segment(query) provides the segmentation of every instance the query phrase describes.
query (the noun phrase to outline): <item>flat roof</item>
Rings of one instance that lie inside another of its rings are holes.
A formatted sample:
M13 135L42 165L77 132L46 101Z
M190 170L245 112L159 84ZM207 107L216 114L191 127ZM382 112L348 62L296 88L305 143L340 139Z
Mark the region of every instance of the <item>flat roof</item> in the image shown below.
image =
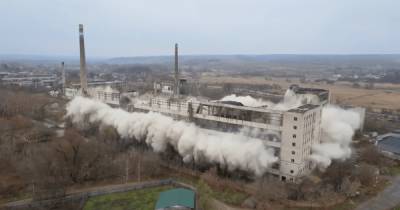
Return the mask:
M318 105L308 104L304 104L306 105L303 105L299 107L292 109L289 110L289 112L304 113L308 111L316 108L320 106Z
M166 208L179 206L194 209L195 207L195 192L191 190L182 188L178 188L166 191L165 191L161 193L160 194L159 198L156 204L156 210L159 209L166 209Z
M219 102L213 102L199 101L199 104L207 105L211 106L231 108L233 109L244 110L261 112L265 113L282 114L283 114L284 111L276 110L262 107L258 107L240 106L230 104L226 104Z

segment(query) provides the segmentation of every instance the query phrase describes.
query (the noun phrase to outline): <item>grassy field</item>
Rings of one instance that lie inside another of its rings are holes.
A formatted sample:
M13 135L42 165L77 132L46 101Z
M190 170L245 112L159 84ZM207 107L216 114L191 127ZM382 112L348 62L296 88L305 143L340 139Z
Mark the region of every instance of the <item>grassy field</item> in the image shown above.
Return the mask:
M230 205L239 206L249 197L249 195L245 193L236 191L227 187L223 189L214 189L204 182L203 182L209 190L209 196L213 198ZM195 188L199 189L201 184L200 180L199 179L185 178L181 177L177 177L177 180L195 187ZM203 192L200 192L200 194L205 192Z
M151 188L148 189L133 191L122 193L116 193L94 197L89 199L84 206L84 210L129 210L133 209L142 210L154 210L155 205L158 199L159 193L165 190L171 189L172 187L167 186L163 187Z
M240 206L243 202L243 201L249 197L249 195L239 192L234 191L229 189L220 190L216 190L212 189L212 194L211 192L212 197L227 204L235 205L236 206Z
M260 77L234 77L230 76L210 77L203 77L199 81L203 83L214 84L222 84L226 83L239 84L250 84L254 85L269 84L269 85L276 84L280 85L283 89L287 89L292 84L299 84L304 87L317 88L321 88L329 90L331 93L331 99L334 101L339 101L343 103L359 106L369 107L373 108L400 109L400 103L398 103L398 98L400 98L400 84L390 84L386 83L382 84L375 84L375 89L356 88L352 87L352 83L344 82L339 82L333 85L312 83L301 84L298 79L292 79L288 82L283 78L274 78L270 80Z
M397 176L400 175L400 166L392 166L394 167L390 167L389 170L389 175L393 176Z

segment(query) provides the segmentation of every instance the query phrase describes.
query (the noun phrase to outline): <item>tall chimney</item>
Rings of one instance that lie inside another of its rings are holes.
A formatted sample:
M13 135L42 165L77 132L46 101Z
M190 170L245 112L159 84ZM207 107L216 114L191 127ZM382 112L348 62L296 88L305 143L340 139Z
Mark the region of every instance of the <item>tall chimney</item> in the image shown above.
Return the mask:
M175 47L175 73L174 71L175 75L174 74L175 78L175 93L178 97L180 93L180 86L179 88L180 84L179 75L178 58L178 45L176 42Z
M65 70L65 66L64 62L61 62L62 74L62 92L65 93L66 79Z
M80 75L81 89L84 94L87 92L87 78L86 63L85 48L84 39L83 24L79 24L79 29L80 47Z

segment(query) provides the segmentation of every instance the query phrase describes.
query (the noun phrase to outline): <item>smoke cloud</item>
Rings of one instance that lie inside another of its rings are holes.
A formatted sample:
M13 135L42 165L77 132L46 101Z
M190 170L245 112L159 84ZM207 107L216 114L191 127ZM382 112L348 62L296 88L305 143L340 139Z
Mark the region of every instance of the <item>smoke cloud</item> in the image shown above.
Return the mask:
M346 110L336 106L328 105L322 109L321 124L321 128L322 134L321 139L321 143L313 146L313 153L310 157L311 160L318 164L321 168L325 168L329 166L333 160L345 160L351 156L351 142L356 130L360 128L361 122L361 117L358 112L351 110ZM250 96L242 96L230 95L221 99L221 101L234 101L241 102L244 106L259 107L266 106L271 109L284 111L301 106L301 105L309 103L313 104L318 103L319 100L317 96L309 94L296 95L293 91L289 89L286 92L282 102L275 104L271 102L260 99L256 99Z
M257 99L250 96L238 96L235 94L231 94L233 95L226 96L220 100L223 101L234 101L242 103L244 106L255 107L265 107L265 106L269 107L275 105L275 104L269 101L266 101L262 99Z
M311 159L317 162L323 169L330 165L332 160L345 160L351 156L351 142L353 137L356 130L360 128L361 122L361 117L357 111L351 110L346 110L336 106L330 105L323 109L322 114L321 125L322 131L321 144L315 145L313 148L313 154L311 155Z
M253 138L240 134L232 134L202 129L190 123L175 120L169 117L156 113L130 113L121 109L112 108L101 102L77 96L67 106L67 117L70 117L73 123L78 124L82 123L87 116L90 123L99 122L106 125L113 126L123 138L136 139L134 140L144 142L157 152L162 152L166 150L167 145L171 145L183 158L185 162L189 161L214 163L227 166L229 170L233 170L238 169L251 172L259 176L265 173L266 171L278 158L274 156L274 149L265 147L267 146L261 140Z
M309 94L296 95L294 91L288 89L285 93L283 101L279 103L273 103L273 102L261 99L257 99L250 96L238 96L235 94L230 95L222 98L221 101L234 101L242 103L244 106L257 107L265 107L270 109L277 110L285 111L294 108L298 107L304 104L313 104L318 102L319 100L317 96Z
M251 172L259 176L265 173L274 162L278 161L278 157L274 156L274 149L267 147L262 139L269 139L277 142L281 135L272 131L265 131L261 132L256 129L244 128L238 133L228 133L202 129L191 123L176 120L158 113L131 113L120 109L112 108L105 104L95 100L76 96L67 106L67 117L70 117L73 123L78 124L83 123L84 119L88 119L90 123L98 122L115 127L121 137L146 143L156 152L164 152L169 144L182 156L184 162L193 161L197 163L207 162L213 164L219 164L225 166L230 170L238 169ZM345 160L351 156L351 141L356 130L360 128L361 118L357 111L346 110L336 106L328 105L322 109L321 127L322 135L320 144L313 145L313 153L309 159L322 168L328 167L333 160ZM221 101L235 101L240 102L246 106L257 107L266 107L270 109L285 111L309 103L318 103L318 97L311 95L297 95L292 91L288 89L282 102L275 104L269 101L254 98L250 96L240 96L232 95L224 97Z

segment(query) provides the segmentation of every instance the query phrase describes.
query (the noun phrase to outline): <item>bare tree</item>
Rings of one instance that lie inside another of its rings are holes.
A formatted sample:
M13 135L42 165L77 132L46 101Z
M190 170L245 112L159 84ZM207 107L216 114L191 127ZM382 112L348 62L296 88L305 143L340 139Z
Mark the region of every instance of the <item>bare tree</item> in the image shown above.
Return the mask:
M59 141L54 143L54 149L57 154L56 158L58 158L60 162L60 167L64 167L70 178L73 183L81 183L85 181L89 181L103 178L114 175L114 170L110 169L115 166L112 165L113 154L111 148L99 141L87 139L83 137L77 132L73 130L67 130L64 137Z
M367 146L361 150L360 155L360 160L366 162L366 163L379 166L382 162L382 156L379 152L377 148L373 145L369 145Z
M375 183L378 173L378 172L377 168L371 165L362 163L364 164L360 164L360 166L356 168L355 172L354 170L355 177L356 175L359 179L362 185L366 186L370 186Z
M280 180L271 176L267 176L258 180L258 190L257 188L256 198L261 201L272 200L277 200L286 199L288 196L288 192L285 183L280 181Z
M342 183L344 178L350 176L352 173L354 168L353 164L349 161L336 161L331 164L321 176L328 183L332 184L334 187L335 191L340 191L340 187Z
M114 127L110 126L101 125L99 130L98 139L102 140L106 143L115 143L120 139L119 135L117 131Z

